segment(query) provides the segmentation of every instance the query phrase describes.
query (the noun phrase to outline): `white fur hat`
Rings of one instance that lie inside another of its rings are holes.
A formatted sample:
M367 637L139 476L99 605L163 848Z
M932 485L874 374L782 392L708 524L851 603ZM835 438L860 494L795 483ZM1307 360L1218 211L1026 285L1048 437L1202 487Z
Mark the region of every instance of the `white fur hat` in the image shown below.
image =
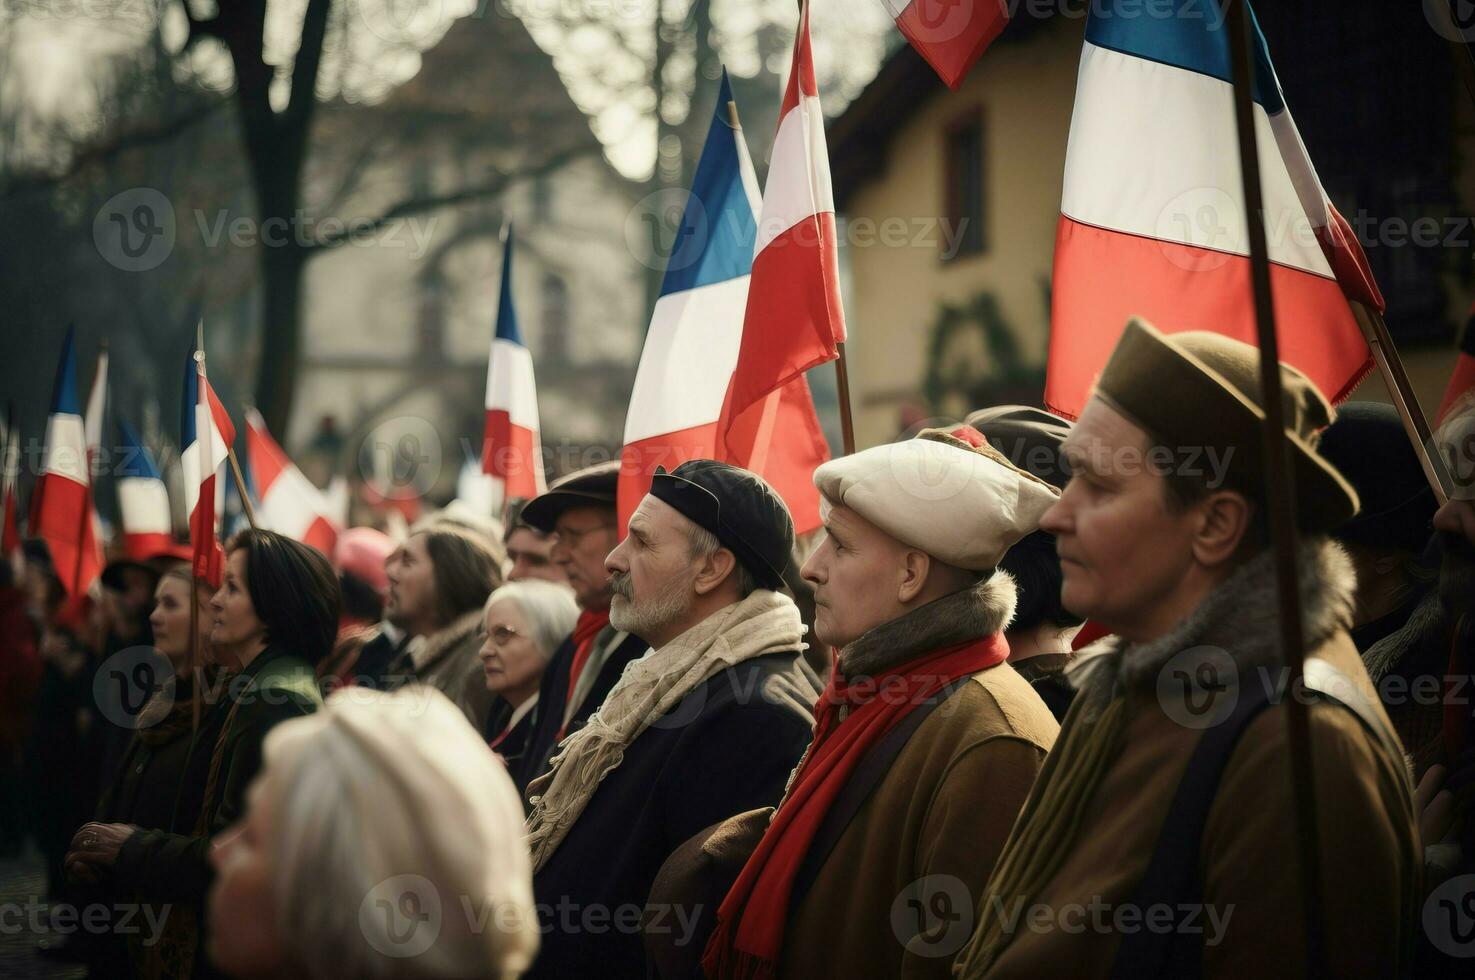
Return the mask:
M1056 489L1013 465L976 431L966 426L951 431L927 430L914 439L868 449L821 465L814 473L814 483L828 502L850 508L895 539L956 567L977 571L993 568L1010 546L1037 528L1041 516L1058 497Z

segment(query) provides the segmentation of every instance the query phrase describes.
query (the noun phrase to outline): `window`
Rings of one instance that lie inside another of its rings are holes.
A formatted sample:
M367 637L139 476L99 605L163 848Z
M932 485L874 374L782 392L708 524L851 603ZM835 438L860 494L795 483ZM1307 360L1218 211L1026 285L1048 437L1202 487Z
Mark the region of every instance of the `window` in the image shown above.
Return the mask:
M945 131L944 173L945 199L945 218L950 224L949 234L941 236L944 243L955 239L958 246L950 253L944 251L944 260L983 252L986 248L984 194L984 140L982 110L975 108L957 118Z

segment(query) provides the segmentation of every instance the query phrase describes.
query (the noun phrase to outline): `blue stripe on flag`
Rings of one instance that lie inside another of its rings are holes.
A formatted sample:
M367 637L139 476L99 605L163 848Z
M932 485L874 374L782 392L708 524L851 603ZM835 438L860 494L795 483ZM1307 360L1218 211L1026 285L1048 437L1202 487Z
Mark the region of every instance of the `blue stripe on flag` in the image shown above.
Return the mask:
M526 346L521 336L511 292L513 236L513 230L509 223L504 246L504 257L501 272L499 303L495 334L496 338L506 340L521 346Z
M741 176L738 145L739 133L729 125L727 105L732 99L731 87L724 71L708 136L693 179L691 191L673 241L660 295L666 295L737 278L750 273L756 236L756 219ZM654 215L657 222L666 221L665 215Z
M1226 82L1232 82L1228 26L1217 0L1173 0L1145 4L1140 0L1097 0L1087 21L1086 40L1096 46L1214 77ZM1252 96L1270 115L1282 111L1284 103L1264 38L1251 7L1250 12L1255 39L1255 82Z
M81 412L76 388L75 371L74 327L69 326L62 349L53 387L52 414L70 414L80 416Z
M117 476L121 478L134 477L161 480L162 475L135 428L120 416L117 421L121 436L121 446L125 450Z

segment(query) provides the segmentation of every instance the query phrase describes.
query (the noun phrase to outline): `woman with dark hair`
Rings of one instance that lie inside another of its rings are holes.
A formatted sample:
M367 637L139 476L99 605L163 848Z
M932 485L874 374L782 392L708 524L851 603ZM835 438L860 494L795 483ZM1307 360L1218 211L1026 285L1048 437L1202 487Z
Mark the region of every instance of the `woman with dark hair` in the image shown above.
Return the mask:
M315 712L322 702L314 675L314 664L330 652L336 633L340 602L336 576L320 552L274 532L251 529L229 542L223 585L212 597L209 638L219 661L239 671L219 691L191 751L209 753L201 804L193 814L176 812L173 831L144 829L128 823L87 823L76 833L67 860L68 871L85 880L100 881L114 877L131 883L140 901L171 903L174 908L155 947L153 975L186 976L202 967L200 924L205 896L213 874L208 861L210 836L235 822L244 813L247 789L260 768L265 734L283 720Z

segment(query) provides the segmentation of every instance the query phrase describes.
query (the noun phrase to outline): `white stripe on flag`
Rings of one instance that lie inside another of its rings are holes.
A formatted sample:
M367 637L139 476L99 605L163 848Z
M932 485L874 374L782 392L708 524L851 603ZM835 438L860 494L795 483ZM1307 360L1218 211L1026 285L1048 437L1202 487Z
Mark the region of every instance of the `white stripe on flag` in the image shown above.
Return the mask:
M88 483L88 468L86 464L86 446L83 419L76 414L52 414L48 420L45 439L45 457L43 461L43 472L59 476L84 485Z
M798 105L783 117L774 143L755 244L755 256L781 234L815 213L834 212L834 206L822 112L819 99L813 96L802 96Z
M504 339L494 337L490 353L490 363L484 405L487 410L507 410L511 424L537 432L539 427L532 357L527 348Z
M656 303L629 404L624 440L629 443L717 421L727 388L737 361L750 276L744 276L659 297Z
M1249 250L1238 161L1232 86L1214 77L1084 44L1067 154L1061 210L1069 218L1110 230L1243 255ZM1333 275L1280 152L1277 137L1263 108L1256 104L1255 113L1270 259L1285 265L1327 277Z
M173 530L167 491L162 481L151 478L125 477L118 480L118 494L123 532L130 534L155 533L169 533Z

